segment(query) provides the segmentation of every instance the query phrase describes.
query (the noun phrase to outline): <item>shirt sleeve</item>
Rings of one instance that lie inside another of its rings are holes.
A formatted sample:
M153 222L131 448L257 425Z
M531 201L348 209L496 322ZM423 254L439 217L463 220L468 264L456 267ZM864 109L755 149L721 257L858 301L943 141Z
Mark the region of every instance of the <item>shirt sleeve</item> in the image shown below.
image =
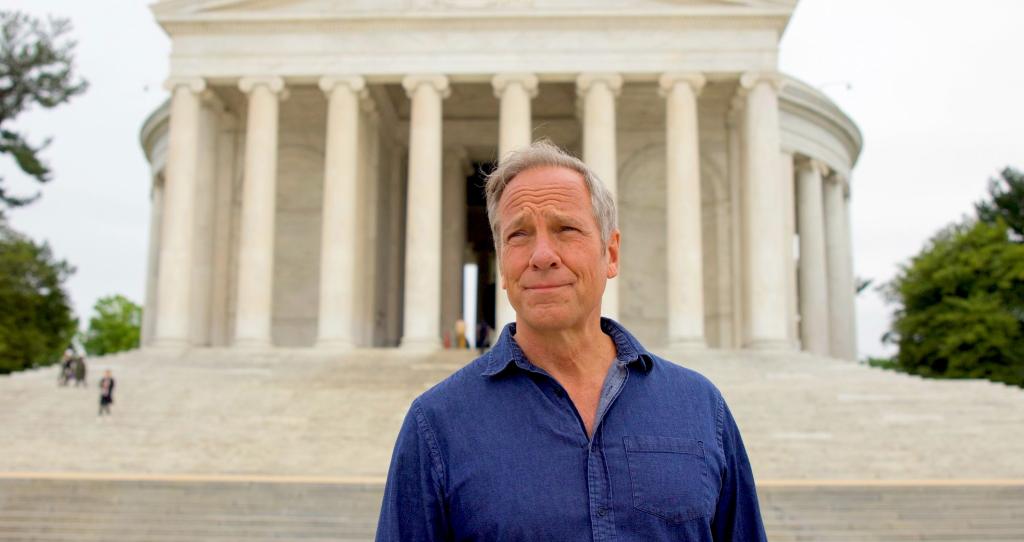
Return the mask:
M414 402L406 416L396 442L388 474L376 535L376 542L419 541L442 541L450 539L444 496L444 467L434 434L418 404Z
M712 526L714 541L767 541L759 508L755 484L752 471L739 430L731 413L723 398L719 395L719 409L718 413L720 446L724 454L725 466L722 476L722 485Z

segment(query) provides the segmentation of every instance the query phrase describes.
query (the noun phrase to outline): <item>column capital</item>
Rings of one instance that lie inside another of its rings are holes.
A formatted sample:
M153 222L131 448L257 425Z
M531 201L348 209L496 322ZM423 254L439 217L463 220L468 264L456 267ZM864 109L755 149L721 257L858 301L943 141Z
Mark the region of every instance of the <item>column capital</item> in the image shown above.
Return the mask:
M367 95L366 81L363 77L355 75L330 75L319 78L318 86L324 93L329 95L334 89L340 85L347 86L350 90L361 98Z
M283 78L275 76L252 76L240 78L238 85L240 90L247 94L251 93L253 89L260 86L264 86L281 99L286 99L287 95L287 90Z
M527 73L510 73L508 74L497 74L492 79L492 85L495 97L500 99L506 89L511 85L521 85L531 98L535 98L538 93L538 79L536 75Z
M832 172L825 177L826 183L837 185L841 187L845 187L846 183L845 177L841 174L833 170Z
M194 93L198 94L204 91L207 87L205 79L198 77L170 77L165 80L163 85L165 89L173 93L176 88L181 87L186 87Z
M742 96L749 92L758 84L763 82L771 85L776 92L780 92L784 85L784 78L778 72L746 72L740 76L737 92Z
M419 74L415 75L408 75L402 79L402 85L405 90L408 97L412 98L416 90L422 85L430 85L440 94L442 98L446 98L450 96L451 92L449 80L446 76L438 74Z
M591 87L597 84L605 84L616 97L621 93L621 88L623 83L623 79L621 75L614 73L585 73L579 75L576 80L577 90L577 95L581 96L588 92Z
M799 170L800 169L815 171L823 178L827 176L830 170L830 168L821 160L801 155L797 155L795 162L795 164Z
M665 73L659 79L659 94L663 97L667 97L673 88L679 84L688 84L693 92L695 96L699 96L706 83L706 77L702 74L698 72L688 72L684 73Z

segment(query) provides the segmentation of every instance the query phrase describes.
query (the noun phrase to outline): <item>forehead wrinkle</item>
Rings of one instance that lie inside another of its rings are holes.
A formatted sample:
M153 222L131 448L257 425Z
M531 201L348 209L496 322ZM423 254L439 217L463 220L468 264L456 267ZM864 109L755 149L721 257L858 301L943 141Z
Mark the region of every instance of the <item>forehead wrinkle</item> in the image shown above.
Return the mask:
M545 186L546 187L526 188L517 190L513 189L509 191L508 197L502 206L506 208L530 205L530 206L555 205L578 201L578 192L569 187Z

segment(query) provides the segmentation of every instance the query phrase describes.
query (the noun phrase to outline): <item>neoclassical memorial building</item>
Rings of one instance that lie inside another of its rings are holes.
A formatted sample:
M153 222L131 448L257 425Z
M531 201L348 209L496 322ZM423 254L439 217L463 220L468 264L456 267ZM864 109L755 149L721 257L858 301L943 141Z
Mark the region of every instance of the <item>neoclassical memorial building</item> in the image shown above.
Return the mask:
M818 90L777 71L778 47L796 0L162 0L151 7L171 41L169 100L145 121L140 140L152 168L151 217L143 343L150 348L226 347L239 349L390 347L436 350L463 310L463 264L477 263L477 315L498 326L515 318L495 278L495 259L482 196L483 176L507 151L544 137L585 159L617 197L622 240L621 275L609 283L603 307L652 347L799 350L846 359L855 359L854 283L849 226L850 178L862 139L853 121Z

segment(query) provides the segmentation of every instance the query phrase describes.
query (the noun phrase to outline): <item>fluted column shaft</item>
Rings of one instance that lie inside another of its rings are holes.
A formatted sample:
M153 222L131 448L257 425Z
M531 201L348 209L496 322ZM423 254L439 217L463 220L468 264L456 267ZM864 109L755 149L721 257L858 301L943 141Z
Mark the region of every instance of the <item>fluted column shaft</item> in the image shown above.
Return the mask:
M234 344L239 347L262 348L271 346L272 306L274 260L279 101L284 94L284 81L276 77L242 78L239 88L249 95L245 155L245 167L240 226L238 288Z
M156 331L153 346L180 348L188 346L193 257L195 216L194 212L200 116L200 93L206 88L203 79L168 80L167 88L172 91L167 165L165 179L165 209L159 261Z
M829 322L830 353L834 358L855 360L856 350L853 334L854 327L853 318L854 309L853 305L854 287L850 257L849 237L844 196L844 182L842 178L833 174L825 184L824 204L826 239L826 252L828 272Z
M219 116L216 150L217 168L215 186L216 200L214 252L211 305L211 346L225 346L231 343L231 331L229 327L229 295L231 280L230 270L232 259L232 230L236 217L233 203L234 193L234 178L236 158L236 120L233 115L222 109Z
M745 250L746 305L748 321L746 346L755 349L787 349L792 346L788 338L785 265L782 257L788 253L784 237L783 190L778 162L780 153L778 99L780 81L775 74L750 74L741 77L741 86L746 102L744 110L744 195L743 199Z
M412 102L410 120L408 188L405 276L404 323L401 347L435 349L440 345L441 255L442 249L441 224L442 198L442 101L450 92L447 78L439 75L407 76L402 83Z
M596 174L617 201L617 153L616 130L616 98L621 93L622 77L617 74L582 74L577 79L577 93L582 98L583 112L583 160ZM618 280L608 280L602 299L602 314L613 319L619 319L619 303Z
M702 205L700 179L699 140L697 99L706 79L700 74L665 74L660 81L661 94L666 98L666 186L667 252L668 342L670 347L701 348L705 346L702 230Z
M442 205L444 218L442 228L442 318L441 322L445 332L452 336L452 343L455 343L453 332L455 322L463 317L463 268L466 243L466 179L471 172L466 151L462 147L445 150L443 161L443 176Z
M360 77L323 77L318 85L328 98L328 105L322 217L319 307L317 346L321 348L346 349L355 346L354 327L356 291L357 222L360 98L365 92L365 81Z
M211 342L211 333L216 215L217 153L217 138L219 127L219 118L224 105L211 92L205 92L202 98L200 114L194 207L195 222L193 235L194 251L191 281L190 345L207 347Z
M154 176L151 183L151 210L149 232L149 242L147 262L147 276L144 307L143 308L143 322L141 332L141 346L149 346L154 339L157 312L158 272L164 199L163 193L164 191L163 182Z
M798 196L798 226L800 245L799 271L801 339L803 348L813 354L827 356L830 352L828 295L826 257L825 226L823 207L822 177L825 166L816 160L804 160L799 163L797 188Z
M780 155L779 164L784 216L783 225L784 253L783 258L786 287L787 338L793 349L800 349L799 318L798 283L796 255L794 251L796 237L795 166L793 153L784 151Z
M495 95L500 101L499 136L499 161L515 149L530 145L532 138L531 134L532 126L531 101L537 95L538 83L537 76L530 74L498 74L491 80ZM509 300L499 270L499 276L495 296L495 329L499 331L508 323L515 321L516 314ZM495 252L500 256L500 249ZM500 261L498 267L500 271Z

